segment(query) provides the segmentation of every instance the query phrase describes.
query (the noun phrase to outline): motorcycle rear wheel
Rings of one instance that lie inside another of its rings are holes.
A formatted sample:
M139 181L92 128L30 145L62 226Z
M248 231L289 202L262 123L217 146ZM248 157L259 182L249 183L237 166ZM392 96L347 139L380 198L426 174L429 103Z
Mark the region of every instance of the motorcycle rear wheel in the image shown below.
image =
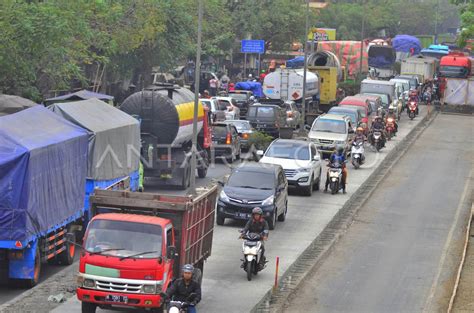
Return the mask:
M331 182L330 186L331 190L331 194L333 195L337 193L339 189L339 183L337 182Z

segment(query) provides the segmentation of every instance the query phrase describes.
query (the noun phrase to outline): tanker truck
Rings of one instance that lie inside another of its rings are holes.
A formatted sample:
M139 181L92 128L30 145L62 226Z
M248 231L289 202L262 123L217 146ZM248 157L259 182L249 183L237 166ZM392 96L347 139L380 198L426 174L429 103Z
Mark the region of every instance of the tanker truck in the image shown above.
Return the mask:
M129 114L138 117L141 121L141 147L140 152L143 165L145 182L149 181L165 185L177 186L185 190L190 184L191 175L196 175L191 172L191 155L193 130L194 94L190 90L170 84L158 84L131 95L121 104L120 109ZM197 173L200 178L204 178L207 174L210 156L211 135L209 113L199 101L197 130L198 136L196 156L197 160Z
M263 93L269 99L283 102L289 100L301 103L303 95L303 89L304 69L292 69L286 68L284 69L278 69L274 72L270 73L264 78L263 87ZM311 124L312 120L308 120L308 118L315 119L311 117L318 112L319 92L319 77L314 73L307 71L306 80L306 99L305 103L306 119L305 123Z

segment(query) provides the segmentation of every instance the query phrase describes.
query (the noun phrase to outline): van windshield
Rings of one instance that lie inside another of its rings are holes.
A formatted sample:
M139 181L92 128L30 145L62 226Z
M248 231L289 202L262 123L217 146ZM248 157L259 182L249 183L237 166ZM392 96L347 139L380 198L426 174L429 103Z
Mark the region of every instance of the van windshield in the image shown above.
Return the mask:
M121 257L125 257L135 255L139 258L156 258L161 256L162 238L162 228L158 225L133 222L100 219L96 219L90 223L85 244L85 250L91 253Z
M345 134L346 132L346 124L345 122L340 120L322 119L317 119L312 128L312 131L325 132L334 133Z
M389 96L385 94L371 93L363 93L367 95L379 96L381 97L381 101L384 108L388 108L390 101Z

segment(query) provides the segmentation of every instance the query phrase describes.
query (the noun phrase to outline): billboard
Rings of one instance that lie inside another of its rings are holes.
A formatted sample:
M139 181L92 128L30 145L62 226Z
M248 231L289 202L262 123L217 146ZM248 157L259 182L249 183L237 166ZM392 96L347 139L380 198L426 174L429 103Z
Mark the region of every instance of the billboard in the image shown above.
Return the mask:
M336 29L324 28L311 28L308 34L308 40L313 41L332 41L336 40Z

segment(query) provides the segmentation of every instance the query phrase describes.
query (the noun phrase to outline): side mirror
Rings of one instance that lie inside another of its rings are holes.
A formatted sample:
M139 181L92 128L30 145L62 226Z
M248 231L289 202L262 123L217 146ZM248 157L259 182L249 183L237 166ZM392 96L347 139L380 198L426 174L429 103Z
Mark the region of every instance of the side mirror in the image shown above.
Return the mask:
M220 186L224 187L223 186L225 185L224 181L220 180L217 182Z
M353 128L350 128L348 132L350 134L354 134L355 132Z
M256 156L262 157L264 155L264 151L262 150L257 150L256 154L258 155Z
M170 259L175 259L173 258L177 257L177 250L175 246L169 246L167 250L167 258Z
M317 155L314 155L313 160L316 161L320 161L321 159L320 155L319 154L315 154Z

